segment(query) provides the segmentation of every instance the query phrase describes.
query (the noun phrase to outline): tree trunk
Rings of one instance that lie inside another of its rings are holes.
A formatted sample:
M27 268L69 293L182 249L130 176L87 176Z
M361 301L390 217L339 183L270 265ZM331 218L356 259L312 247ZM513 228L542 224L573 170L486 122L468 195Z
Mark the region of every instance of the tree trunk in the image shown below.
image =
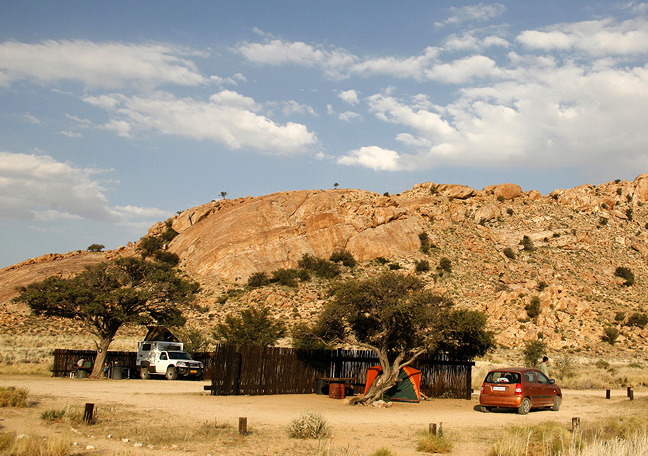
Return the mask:
M113 340L103 338L98 341L100 342L94 342L97 347L97 355L95 359L92 372L89 378L103 378L104 372L104 365L107 355L108 348Z

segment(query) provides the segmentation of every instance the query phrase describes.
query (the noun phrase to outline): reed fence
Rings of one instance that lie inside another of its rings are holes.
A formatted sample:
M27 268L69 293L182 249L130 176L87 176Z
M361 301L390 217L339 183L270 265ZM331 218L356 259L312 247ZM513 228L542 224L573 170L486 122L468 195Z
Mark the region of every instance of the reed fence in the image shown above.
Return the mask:
M211 381L211 395L311 394L317 392L319 378L354 378L352 385L356 393L363 391L368 369L380 363L373 352L364 350L300 350L289 348L267 347L243 347L239 349L230 345L220 345L212 352L194 353L193 358L203 362L205 366L204 378ZM413 366L421 371L421 392L430 397L450 397L471 399L471 372L475 362L451 360L443 357L425 356L420 357ZM97 351L56 349L54 353L53 375L57 377L68 376L74 369L79 359L94 360ZM107 360L112 365L117 364L130 369L131 376L137 376L135 364L136 353L108 351Z

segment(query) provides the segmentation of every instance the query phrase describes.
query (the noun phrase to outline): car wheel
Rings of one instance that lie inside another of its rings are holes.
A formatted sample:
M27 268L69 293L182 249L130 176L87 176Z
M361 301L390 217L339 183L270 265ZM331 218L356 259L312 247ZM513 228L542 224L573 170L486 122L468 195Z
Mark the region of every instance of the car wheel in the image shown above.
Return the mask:
M146 380L150 379L151 377L151 375L148 369L149 368L142 367L140 370L140 375L141 379Z
M531 406L531 402L529 398L525 397L522 402L518 408L518 414L523 415L525 415L529 413Z
M559 411L561 404L562 400L560 396L557 395L554 400L554 405L553 403L552 410L555 411Z
M176 380L178 376L176 368L172 366L171 366L167 368L166 374L166 378L169 380Z

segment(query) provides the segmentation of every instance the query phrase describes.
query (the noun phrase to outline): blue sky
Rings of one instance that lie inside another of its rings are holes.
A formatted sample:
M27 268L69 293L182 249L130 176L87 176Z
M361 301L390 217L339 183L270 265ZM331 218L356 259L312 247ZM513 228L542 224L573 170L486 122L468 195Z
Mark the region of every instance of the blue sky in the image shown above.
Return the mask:
M555 189L635 177L648 170L648 2L545 1L455 2L425 1L186 1L34 2L4 0L0 6L0 236L0 268L42 254L82 249L96 242L112 249L142 237L149 226L187 208L220 198L221 191L233 198L299 189L354 188L397 194L421 182L456 183L478 188L509 181L545 194Z

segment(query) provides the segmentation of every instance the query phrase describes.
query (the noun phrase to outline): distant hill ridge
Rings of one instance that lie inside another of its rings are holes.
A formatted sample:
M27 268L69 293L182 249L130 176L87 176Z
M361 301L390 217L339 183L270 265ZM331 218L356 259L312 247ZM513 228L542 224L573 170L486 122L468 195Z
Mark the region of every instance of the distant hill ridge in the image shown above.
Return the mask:
M348 250L361 264L343 276L368 276L387 268L374 260L381 257L399 265L404 273L413 273L416 261L427 260L432 270L420 274L434 290L449 294L458 305L485 311L501 345L515 347L527 340L541 338L554 348L602 350L612 347L600 340L605 328L611 325L622 331L616 346L619 350L636 350L648 346L648 328L625 325L632 312L646 313L648 242L648 174L642 174L633 181L614 181L596 186L586 184L569 190L558 189L545 196L534 190L525 192L516 184L492 185L480 191L461 185L422 183L397 195L382 195L369 191L346 189L289 191L264 196L215 201L180 212L170 220L172 228L179 233L168 245L168 250L179 255L182 269L204 285L201 301L202 311L193 316L191 324L198 326L210 325L242 307L253 304L270 306L274 313L292 323L313 318L326 300L327 281L313 280L293 289L274 285L245 292L231 292L244 287L251 273L295 267L305 253L327 259L336 250ZM134 254L133 244L115 251L100 253L79 252L41 257L0 270L0 305L13 314L25 311L10 305L13 287L54 274L74 274L88 264L121 255ZM634 285L624 286L625 279L615 276L617 267L626 267L635 274ZM453 271L440 276L436 268L441 258L449 258ZM539 302L539 314L531 320L525 307ZM162 221L149 229L149 234L159 234L167 227ZM428 253L421 251L422 239L428 238L431 247Z

